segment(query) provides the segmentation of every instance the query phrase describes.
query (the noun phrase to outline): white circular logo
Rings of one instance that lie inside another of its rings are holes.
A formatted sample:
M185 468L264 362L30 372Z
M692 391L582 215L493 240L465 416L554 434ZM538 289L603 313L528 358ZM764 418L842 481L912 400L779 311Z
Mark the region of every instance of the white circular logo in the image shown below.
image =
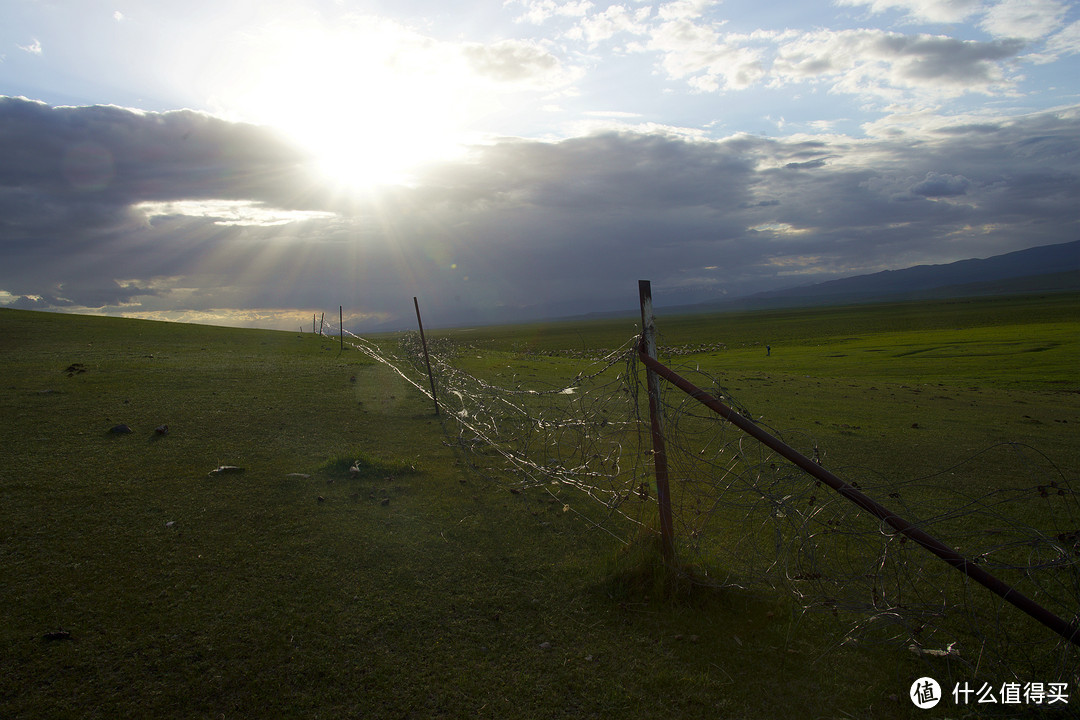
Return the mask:
M923 677L918 679L912 684L909 695L914 705L921 709L929 709L935 707L941 699L941 688L937 681L929 677Z

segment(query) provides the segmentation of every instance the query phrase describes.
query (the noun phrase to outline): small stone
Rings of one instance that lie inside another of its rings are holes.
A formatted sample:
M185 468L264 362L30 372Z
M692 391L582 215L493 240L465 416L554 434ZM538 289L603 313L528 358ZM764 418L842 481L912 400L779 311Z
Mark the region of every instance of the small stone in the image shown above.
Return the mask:
M245 472L243 467L227 465L223 465L209 472L207 475L212 477L217 475L228 474L237 474Z
M168 521L165 523L165 527L172 527L175 525L175 521Z
M110 428L109 433L118 435L121 434L129 434L133 432L131 428L126 424L121 423L114 426Z
M318 496L317 498L317 502L321 504L322 503L326 500L325 499L323 496Z
M289 478L302 479L309 479L311 475L302 473L290 473L285 476Z
M380 504L383 506L388 506L390 503L390 498L388 497L383 499L382 499Z
M169 431L168 424L163 424L156 427L154 431L156 435L161 436L167 435Z
M544 650L542 651L547 651L551 650L552 646L550 642L546 642L539 643L539 649Z

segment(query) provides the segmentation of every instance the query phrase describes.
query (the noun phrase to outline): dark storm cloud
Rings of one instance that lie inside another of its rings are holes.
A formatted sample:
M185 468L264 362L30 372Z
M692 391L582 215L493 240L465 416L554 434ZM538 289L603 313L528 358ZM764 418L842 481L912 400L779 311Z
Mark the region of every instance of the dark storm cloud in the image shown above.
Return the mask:
M912 193L930 198L935 197L951 197L965 195L972 182L965 177L931 172L927 174L926 178L911 188Z
M225 199L268 201L280 206L303 196L308 186L302 171L304 157L265 128L225 121L192 111L149 114L111 106L55 107L20 98L0 97L0 249L6 260L0 274L0 289L21 294L48 295L62 284L72 289L71 277L53 278L56 269L67 264L78 264L80 276L100 266L102 272L123 273L131 261L141 235L148 235L146 215L133 211L136 204L149 201ZM107 277L97 283L101 290L56 294L56 302L92 306L129 302L131 295L114 289L116 285ZM188 237L156 235L155 241L184 244Z
M5 160L0 169L0 189L34 193L44 198L86 198L93 202L125 204L139 201L168 199L277 197L286 190L296 192L297 171L305 158L269 130L255 126L228 122L204 114L185 110L151 115L113 106L55 107L19 98L0 97L0 152Z
M303 157L267 131L191 113L141 114L114 108L51 108L25 100L0 101L0 152L14 159L0 168L0 298L23 294L22 304L137 309L144 312L253 308L352 307L370 315L373 323L392 317L408 325L412 296L420 296L432 323L517 320L541 315L633 308L637 278L651 278L662 303L698 301L915 264L985 256L1076 239L1080 201L1080 114L1073 110L868 139L823 137L794 140L741 135L713 142L660 133L611 132L553 142L508 139L477 147L464 159L435 166L413 184L358 201L318 188L303 172ZM324 216L291 216L272 226L257 217L260 210L325 210Z

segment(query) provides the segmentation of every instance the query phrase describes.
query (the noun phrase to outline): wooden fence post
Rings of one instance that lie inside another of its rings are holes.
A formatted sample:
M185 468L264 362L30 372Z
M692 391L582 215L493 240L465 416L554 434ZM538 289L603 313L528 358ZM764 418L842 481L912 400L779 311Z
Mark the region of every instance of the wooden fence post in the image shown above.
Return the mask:
M339 352L343 352L343 311L342 306L339 305L339 328L340 348Z
M673 527L668 472L660 402L660 379L653 370L646 368L654 463L660 521L662 551L665 561L671 562L674 558ZM641 345L646 355L655 360L657 355L655 336L655 331L650 280L639 280L639 295L642 325Z
M439 408L436 395L436 388L430 363L428 351L420 314L417 297L414 296L414 303L423 351L431 388L435 411L435 415L439 416Z

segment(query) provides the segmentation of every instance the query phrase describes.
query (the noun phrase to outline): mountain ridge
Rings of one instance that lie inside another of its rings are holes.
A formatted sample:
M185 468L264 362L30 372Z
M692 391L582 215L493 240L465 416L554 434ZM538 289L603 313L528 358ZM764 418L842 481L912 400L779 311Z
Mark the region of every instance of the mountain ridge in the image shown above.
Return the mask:
M679 310L694 312L714 310L758 309L892 301L1025 293L1080 291L1080 240L1035 247L980 259L976 258L935 265L918 265L907 268L853 276L819 283L757 293L736 298L677 306Z

